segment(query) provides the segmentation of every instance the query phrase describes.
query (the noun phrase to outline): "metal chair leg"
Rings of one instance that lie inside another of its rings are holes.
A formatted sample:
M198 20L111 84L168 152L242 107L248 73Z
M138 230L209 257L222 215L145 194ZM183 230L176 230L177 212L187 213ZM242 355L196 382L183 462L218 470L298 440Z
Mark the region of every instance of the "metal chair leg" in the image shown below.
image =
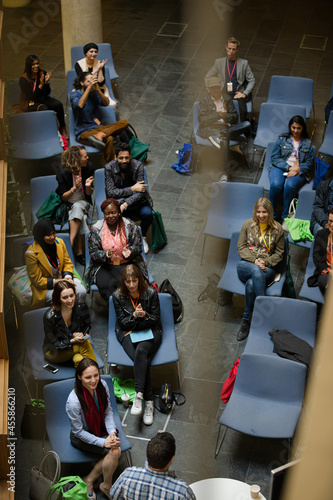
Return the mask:
M180 370L179 361L177 361L176 364L177 374L178 390L180 390L180 384L181 386L180 381L181 379L180 374Z
M130 451L129 450L125 452L125 454L129 467L133 466L132 465L132 460Z
M204 235L204 239L202 252L201 261L200 265L202 265L204 252L206 239L206 235Z
M216 459L219 453L220 449L222 445L227 431L227 427L223 426L224 428L222 432L222 436L219 444L219 440L222 424L220 424L218 433L216 446L215 453L215 459Z

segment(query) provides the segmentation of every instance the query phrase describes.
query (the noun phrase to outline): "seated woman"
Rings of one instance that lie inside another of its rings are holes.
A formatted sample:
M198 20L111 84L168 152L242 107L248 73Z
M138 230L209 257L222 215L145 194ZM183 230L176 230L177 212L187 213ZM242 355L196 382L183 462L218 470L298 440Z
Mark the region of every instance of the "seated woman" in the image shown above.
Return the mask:
M317 232L314 243L313 260L316 269L314 275L310 276L307 281L308 286L311 287L319 286L320 291L324 296L329 282L333 277L333 208L328 210L328 228L321 229Z
M290 204L293 198L297 197L299 190L304 184L310 180L314 163L314 151L307 133L306 124L302 116L296 115L291 118L288 125L289 129L288 133L280 136L277 141L272 152L271 159L271 164L269 168L269 177L270 183L269 198L273 206L274 212L274 219L278 218L277 211L278 203L281 195L283 192L283 201L282 220L288 215Z
M104 201L101 205L101 209L104 214L104 220L99 220L91 229L88 239L88 245L91 261L85 276L88 287L95 282L103 299L108 302L109 298L116 289L120 281L122 269L129 263L135 263L140 269L144 278L148 283L148 276L147 265L141 255L142 249L142 240L139 228L130 220L122 217L120 209L120 203L116 200L111 198Z
M119 458L121 454L120 444L111 406L108 386L105 381L100 379L97 362L85 357L76 368L74 389L70 393L66 403L66 411L71 423L70 439L73 446L81 450L95 455L97 462L89 474L83 480L87 486L88 497L96 500L96 495L92 486L99 476L104 476L99 488L107 498L111 498L110 493L113 474L117 467Z
M83 266L85 266L84 247L84 234L90 230L87 224L87 217L88 211L92 202L91 196L94 190L93 186L94 180L94 167L92 163L87 161L89 159L84 146L72 146L62 153L62 166L57 175L58 187L56 191L63 201L68 203L68 217L70 229L70 236L72 247L76 246L76 252L75 259Z
M84 301L87 293L79 278L73 277L73 265L69 257L64 241L56 236L54 225L50 220L44 219L40 219L35 225L33 229L34 240L25 253L27 273L31 281L32 297L32 308L43 307L52 303L52 293L56 283L65 279L68 281L73 281L77 289L78 299Z
M43 317L44 331L45 335L43 349L45 359L51 362L58 363L65 363L72 359L76 367L83 358L90 358L96 361L96 358L90 342L86 337L91 327L91 322L87 305L83 302L76 301L76 292L75 285L68 281L64 280L56 283L52 296L52 307L46 311Z
M76 62L74 67L76 72L76 75L79 76L84 72L88 72L97 76L99 86L103 92L109 99L111 105L116 105L115 101L110 97L108 89L105 83L105 70L104 68L107 61L106 59L101 61L97 59L98 47L95 43L89 43L83 46L83 52L85 57Z
M50 83L51 73L40 69L38 56L30 55L26 57L24 74L19 78L19 85L21 90L19 104L20 111L35 111L52 110L56 112L59 125L59 132L68 140L68 134L66 128L64 117L64 111L62 103L57 99L50 97L51 90Z
M250 327L250 322L256 296L264 296L266 288L273 280L276 273L276 266L282 261L284 254L284 232L281 225L273 220L273 208L271 203L268 199L263 197L258 199L254 206L252 219L247 220L243 225L240 234L237 246L237 250L242 260L237 265L237 271L239 279L245 284L245 309L240 329L237 334L237 340L240 341L244 339L248 336Z
M155 289L148 287L136 265L127 265L122 272L120 284L113 296L114 305L117 319L116 326L116 335L128 355L134 362L135 390L135 398L131 410L131 414L139 416L142 412L142 399L146 401L143 421L145 425L151 425L153 421L154 406L150 370L150 362L160 346L162 339L162 327L160 317L160 307L158 295ZM143 332L147 339L137 340L135 336Z

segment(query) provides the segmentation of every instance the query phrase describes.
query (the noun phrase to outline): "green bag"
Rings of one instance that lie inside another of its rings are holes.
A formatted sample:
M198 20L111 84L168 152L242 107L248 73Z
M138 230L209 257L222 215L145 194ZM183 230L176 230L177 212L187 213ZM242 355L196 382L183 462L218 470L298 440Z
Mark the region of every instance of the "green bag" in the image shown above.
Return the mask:
M46 219L50 220L55 224L61 224L61 228L68 220L68 212L66 203L64 203L59 195L53 191L50 194L36 213L37 219Z
M60 500L64 499L73 500L87 500L87 487L83 480L78 476L68 476L62 478L55 484L51 487L46 497L46 500ZM56 492L56 496L51 495Z
M133 403L134 402L135 392L135 380L133 379L127 379L123 380L119 378L113 376L112 381L115 395L121 402L121 398L123 394L128 394L129 396L129 401Z
M149 148L150 144L146 144L137 139L134 135L129 141L129 145L131 149L131 157L141 162L146 160L147 158Z
M282 290L282 296L285 297L292 298L296 298L296 294L293 280L292 275L290 269L290 255L288 255L287 263L286 268L286 275Z
M156 253L162 249L167 243L167 238L162 218L161 214L157 211L153 211L152 234L152 239L151 248L154 253Z

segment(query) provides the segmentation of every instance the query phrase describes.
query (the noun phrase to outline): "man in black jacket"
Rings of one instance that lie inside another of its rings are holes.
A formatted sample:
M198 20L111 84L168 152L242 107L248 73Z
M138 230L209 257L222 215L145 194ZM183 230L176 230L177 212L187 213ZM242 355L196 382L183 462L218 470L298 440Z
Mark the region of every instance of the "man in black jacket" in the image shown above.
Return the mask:
M313 204L313 211L311 217L310 230L315 237L319 230L324 228L328 228L328 210L333 207L333 178L329 178L331 179L324 180L319 183L316 190L315 198Z
M244 131L244 127L233 126L231 129L231 125L236 124L238 120L238 115L232 99L229 95L223 93L221 87L221 80L215 76L207 79L207 83L208 93L199 101L199 110L198 114L199 126L197 134L203 138L208 140L217 148L221 150L222 154L222 174L220 182L226 182L228 179L227 172L229 144L229 140L235 139L241 135Z
M118 143L115 149L115 159L105 165L105 182L106 198L116 198L121 204L120 209L124 217L134 220L141 220L141 227L142 233L145 254L150 250L146 240L146 234L152 222L153 217L152 206L152 199L147 190L148 184L145 183L144 174L144 167L142 163L134 159L131 159L131 153L130 146L125 143Z

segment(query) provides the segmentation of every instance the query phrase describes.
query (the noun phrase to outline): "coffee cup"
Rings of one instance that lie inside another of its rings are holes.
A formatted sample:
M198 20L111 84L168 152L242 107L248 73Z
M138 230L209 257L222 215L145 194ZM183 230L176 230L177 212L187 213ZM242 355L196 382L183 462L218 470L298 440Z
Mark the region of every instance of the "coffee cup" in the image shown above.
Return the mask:
M255 484L251 486L250 489L251 498L256 499L260 497L260 486Z
M127 393L123 393L121 397L124 408L128 408L129 406L129 395Z

